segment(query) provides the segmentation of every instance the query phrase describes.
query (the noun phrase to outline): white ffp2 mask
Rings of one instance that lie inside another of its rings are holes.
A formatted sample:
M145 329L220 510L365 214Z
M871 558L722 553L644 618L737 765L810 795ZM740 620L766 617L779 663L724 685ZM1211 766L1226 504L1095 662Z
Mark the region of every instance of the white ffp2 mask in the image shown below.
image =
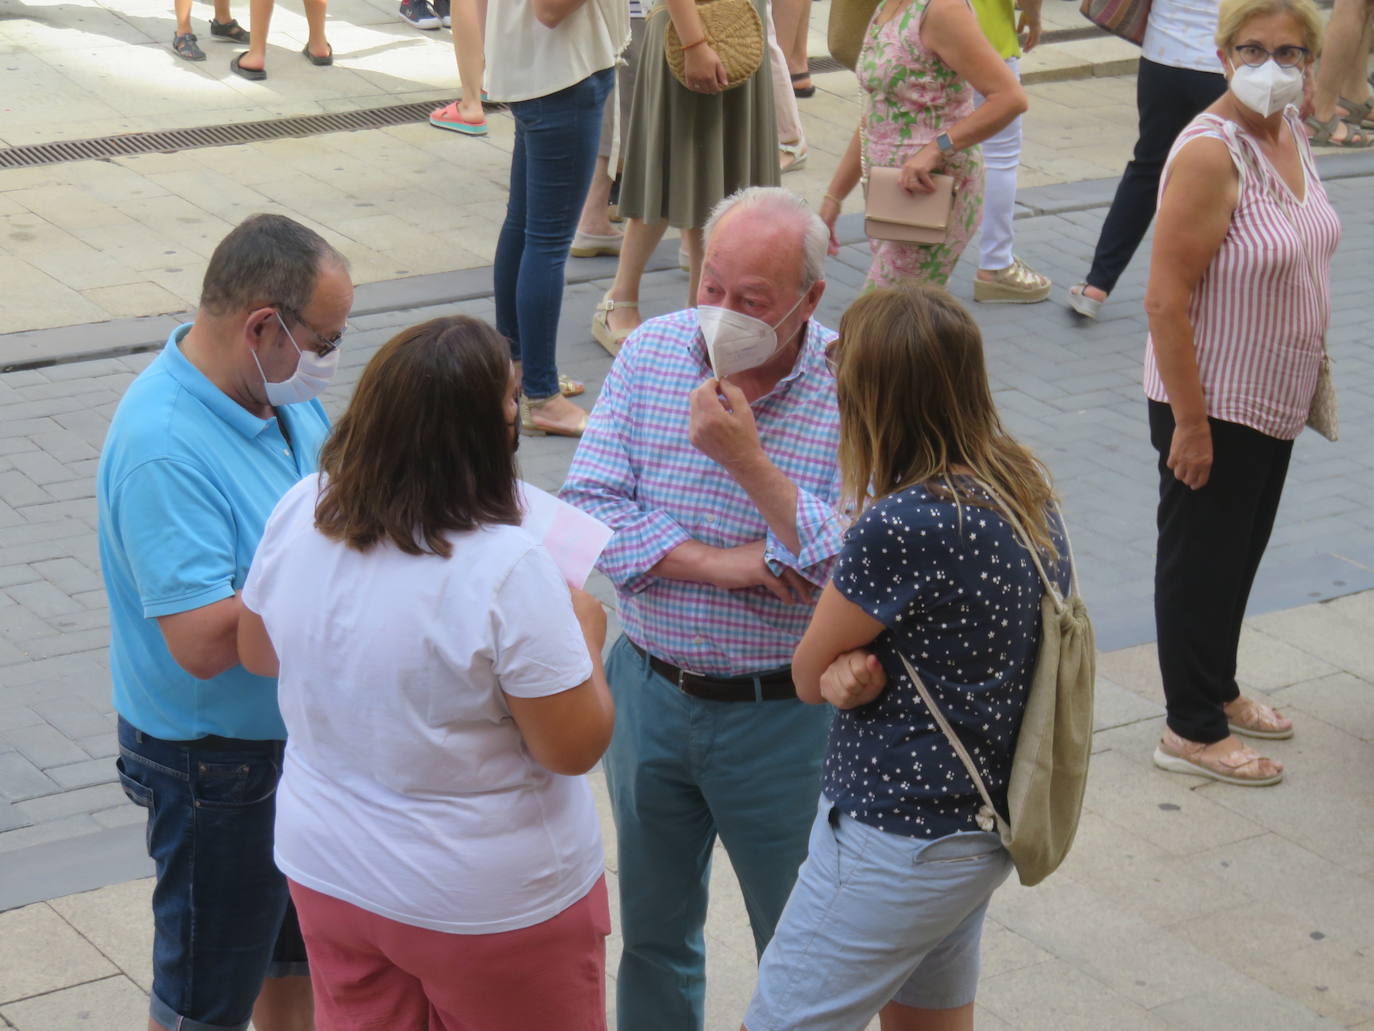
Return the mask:
M1300 105L1303 97L1303 72L1298 66L1284 68L1270 58L1261 65L1253 67L1245 64L1233 65L1233 74L1228 87L1241 104L1263 117L1269 117L1290 105Z
M792 314L805 298L804 293L775 324L722 307L707 305L697 306L699 324L713 372L720 379L763 365L780 349L775 330Z

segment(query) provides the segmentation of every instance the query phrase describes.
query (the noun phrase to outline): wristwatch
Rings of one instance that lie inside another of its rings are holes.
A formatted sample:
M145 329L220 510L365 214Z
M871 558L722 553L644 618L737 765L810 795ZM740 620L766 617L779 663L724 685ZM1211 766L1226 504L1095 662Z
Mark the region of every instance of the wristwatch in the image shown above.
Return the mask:
M941 132L935 139L941 153L945 153L955 149L950 137L947 132Z

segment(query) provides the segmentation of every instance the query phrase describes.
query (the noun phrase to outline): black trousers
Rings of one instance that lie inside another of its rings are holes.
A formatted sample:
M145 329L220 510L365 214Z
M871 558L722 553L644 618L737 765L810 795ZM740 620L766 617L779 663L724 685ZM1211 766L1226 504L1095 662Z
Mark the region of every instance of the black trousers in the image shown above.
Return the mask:
M1155 609L1159 658L1170 728L1187 740L1211 744L1229 734L1222 706L1240 694L1235 678L1238 644L1250 590L1274 524L1294 442L1280 440L1239 424L1210 419L1214 460L1208 484L1195 491L1178 481L1166 465L1175 426L1170 406L1149 400L1151 443L1159 453L1160 497L1157 516L1158 536L1155 582Z
M1176 68L1141 58L1137 79L1137 100L1139 132L1132 160L1127 164L1104 222L1086 282L1110 294L1147 232L1156 210L1159 181L1169 151L1178 135L1192 119L1226 91L1226 80L1223 74Z

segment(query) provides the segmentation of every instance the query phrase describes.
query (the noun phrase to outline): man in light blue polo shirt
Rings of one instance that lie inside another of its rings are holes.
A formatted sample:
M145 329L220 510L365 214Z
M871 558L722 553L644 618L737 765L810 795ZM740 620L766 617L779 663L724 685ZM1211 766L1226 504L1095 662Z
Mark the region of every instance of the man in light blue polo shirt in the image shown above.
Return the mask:
M156 864L154 962L149 1028L209 1031L246 1028L251 1018L259 1031L306 1031L313 1026L304 951L285 883L272 860L274 797L285 735L273 680L251 675L238 663L237 636L241 589L266 520L282 494L314 469L329 423L317 396L333 374L353 292L345 258L314 232L284 216L256 214L230 232L209 260L195 322L175 329L158 358L133 382L117 409L101 455L97 481L100 557L111 609L113 698L119 717L119 777L129 798L148 809L148 849Z

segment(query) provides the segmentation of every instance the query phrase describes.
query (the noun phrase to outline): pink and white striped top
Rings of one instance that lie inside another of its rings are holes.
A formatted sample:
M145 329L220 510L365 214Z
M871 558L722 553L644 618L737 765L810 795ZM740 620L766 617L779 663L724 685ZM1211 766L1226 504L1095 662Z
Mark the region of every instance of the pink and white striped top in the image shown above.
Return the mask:
M1208 416L1244 425L1281 440L1295 439L1305 424L1319 372L1330 315L1329 269L1340 235L1340 223L1320 181L1308 142L1296 109L1290 106L1283 115L1297 142L1306 181L1304 195L1300 200L1265 156L1252 136L1237 124L1207 111L1199 115L1176 138L1159 185L1161 198L1174 157L1192 140L1206 136L1224 141L1239 173L1239 194L1230 227L1214 259L1192 292L1188 309ZM1158 370L1152 338L1147 341L1143 387L1150 400L1169 401Z

